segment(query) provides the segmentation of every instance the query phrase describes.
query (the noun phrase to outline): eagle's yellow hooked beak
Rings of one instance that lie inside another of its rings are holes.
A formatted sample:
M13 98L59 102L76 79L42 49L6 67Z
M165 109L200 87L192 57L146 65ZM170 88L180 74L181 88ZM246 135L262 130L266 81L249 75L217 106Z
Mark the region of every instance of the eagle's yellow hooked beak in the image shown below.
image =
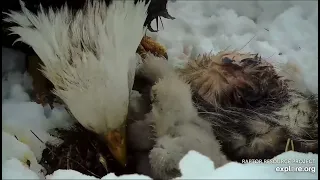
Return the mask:
M113 130L106 134L104 138L105 138L106 141L110 151L114 157L121 165L126 166L127 162L126 141L126 131L125 126L121 126L120 128Z

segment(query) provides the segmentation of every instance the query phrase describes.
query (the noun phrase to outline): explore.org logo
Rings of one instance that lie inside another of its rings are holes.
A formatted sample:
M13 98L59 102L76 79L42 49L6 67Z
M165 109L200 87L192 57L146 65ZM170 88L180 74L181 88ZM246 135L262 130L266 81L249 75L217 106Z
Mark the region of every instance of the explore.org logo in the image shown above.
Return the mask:
M299 166L301 167L297 166L299 167L291 166L284 166L282 167L277 167L274 169L278 172L309 172L314 173L316 172L316 168L315 166L303 167Z

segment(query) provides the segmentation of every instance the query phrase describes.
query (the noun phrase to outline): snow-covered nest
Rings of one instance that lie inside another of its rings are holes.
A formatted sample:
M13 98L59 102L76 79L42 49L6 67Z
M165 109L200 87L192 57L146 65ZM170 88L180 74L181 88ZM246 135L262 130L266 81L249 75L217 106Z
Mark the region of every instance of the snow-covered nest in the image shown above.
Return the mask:
M210 52L216 53L227 48L234 49L240 49L244 52L258 53L279 68L280 73L295 81L294 85L302 90L308 90L317 94L318 88L318 1L193 1L168 2L168 10L172 16L177 17L174 21L164 20L164 29L157 33L147 33L162 44L166 46L170 63L177 67L184 64L188 57L194 57L200 54ZM73 121L69 115L63 107L57 106L53 109L48 106L44 107L30 100L30 93L32 89L32 80L28 74L23 71L25 55L21 53L2 48L2 126L2 165L3 179L44 179L45 169L38 164L42 157L42 152L45 148L44 142L60 143L60 140L49 135L48 130L55 128L69 128ZM211 161L195 152L191 152L179 163L183 175L182 179L200 178L205 179L239 179L318 179L318 154L303 154L295 152L287 152L274 158L277 159L290 160L303 159L311 162L305 163L262 164L258 163L248 164L230 163L216 170ZM95 179L72 170L59 170L45 178L52 179ZM127 175L120 178L127 179L148 179L148 177L136 175ZM277 172L277 170L288 170L293 171L297 166L302 172ZM101 179L116 179L115 174L108 174Z
M176 179L318 179L317 169L318 171L318 155L312 154L311 153L307 154L299 153L290 151L282 154L270 160L269 163L262 163L260 162L243 164L234 162L229 163L222 167L215 169L214 163L208 158L194 151L190 151L180 162L179 166L182 173L182 177ZM16 158L11 158L3 162L2 173L3 171L2 179L42 179L35 172L29 169L27 165L24 164ZM85 175L73 170L57 170L51 175L46 176L46 179L98 179L93 176ZM100 179L152 179L146 176L137 174L117 176L112 172ZM16 146L26 146L10 136L3 134L7 142L11 140L14 141ZM27 147L24 151L28 152ZM282 159L285 162L281 162Z

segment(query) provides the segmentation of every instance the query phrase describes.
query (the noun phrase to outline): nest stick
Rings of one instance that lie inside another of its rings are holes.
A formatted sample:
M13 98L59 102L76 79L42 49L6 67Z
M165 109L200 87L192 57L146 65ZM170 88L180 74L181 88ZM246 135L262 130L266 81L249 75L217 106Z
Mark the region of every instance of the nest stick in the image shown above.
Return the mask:
M289 145L291 145L291 150L294 151L294 145L293 140L292 140L289 138L288 137L285 149L285 152L289 151Z
M77 161L71 158L66 156L62 156L62 158L67 158L65 159L70 160L76 163L84 169L89 173L93 175L94 176L99 177L99 176L91 171L85 167L80 163ZM47 146L44 142L45 141L43 141L31 130L30 130L35 137L47 147L50 152L51 153L55 155L57 157L59 156L55 153L54 153L52 149Z

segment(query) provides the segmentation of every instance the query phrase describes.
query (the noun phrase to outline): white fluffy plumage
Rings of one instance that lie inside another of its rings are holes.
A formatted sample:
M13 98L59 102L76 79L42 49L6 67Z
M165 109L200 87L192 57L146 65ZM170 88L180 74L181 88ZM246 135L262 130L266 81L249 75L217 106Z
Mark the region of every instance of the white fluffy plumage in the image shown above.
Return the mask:
M149 54L141 71L147 77L154 79L159 79L157 83L152 87L151 93L152 109L148 116L153 122L153 128L155 136L155 144L150 152L149 156L153 177L161 179L170 179L179 176L180 173L178 165L180 160L191 150L195 150L208 157L215 162L215 166L219 167L228 162L225 156L220 149L220 145L213 133L210 123L199 117L197 110L194 106L192 100L192 96L189 84L180 79L173 69L168 66L166 61L160 58L156 58ZM153 71L153 69L157 69L157 71Z
M220 149L220 145L213 133L210 123L202 119L197 115L197 111L192 102L190 87L185 83L176 77L165 77L161 80L153 87L153 92L155 97L153 105L152 113L155 124L154 128L157 136L156 144L149 154L150 161L155 177L163 179L167 179L175 177L179 175L178 165L181 159L191 150L197 151L208 157L215 162L216 167L219 167L227 163L227 159Z
M134 5L134 1L115 1L107 7L105 1L93 1L88 3L86 7L75 14L66 6L59 10L55 11L51 9L46 13L41 7L37 14L32 14L21 2L22 8L22 12L11 12L5 20L11 22L18 24L18 26L11 27L12 33L20 36L19 40L31 46L44 63L43 72L48 79L53 83L55 88L54 93L62 99L67 105L71 112L80 123L88 129L100 134L105 134L111 129L118 128L125 120L127 115L130 91L133 83L135 65L137 60L136 50L145 32L143 25L147 16L147 12L148 4L142 1Z

